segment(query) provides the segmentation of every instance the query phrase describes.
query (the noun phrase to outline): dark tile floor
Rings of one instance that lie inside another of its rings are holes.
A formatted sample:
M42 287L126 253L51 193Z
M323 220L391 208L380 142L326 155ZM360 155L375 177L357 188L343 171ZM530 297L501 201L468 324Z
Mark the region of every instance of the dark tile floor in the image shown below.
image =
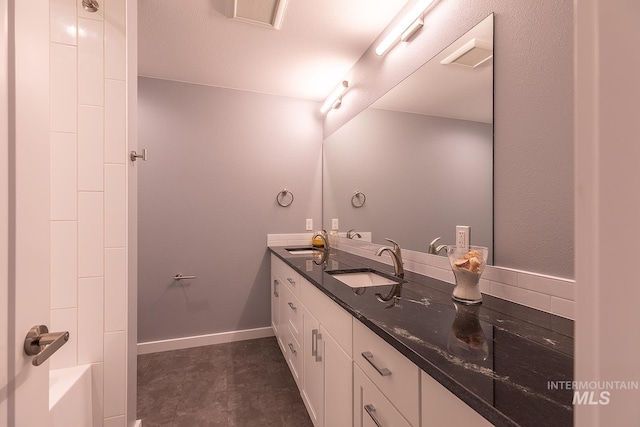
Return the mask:
M192 427L208 426L223 427L313 427L298 389L275 339L268 338L187 349L138 356L138 418L143 420L143 426Z

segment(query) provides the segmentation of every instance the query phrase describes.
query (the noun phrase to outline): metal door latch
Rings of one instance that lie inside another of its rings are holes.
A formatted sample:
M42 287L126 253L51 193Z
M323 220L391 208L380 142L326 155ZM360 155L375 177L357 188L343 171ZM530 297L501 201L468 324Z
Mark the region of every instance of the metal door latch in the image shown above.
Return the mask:
M45 362L48 358L67 342L69 338L69 332L55 332L49 333L47 326L43 325L37 325L30 329L26 336L24 343L24 351L29 356L35 356L32 362L33 366L38 366Z

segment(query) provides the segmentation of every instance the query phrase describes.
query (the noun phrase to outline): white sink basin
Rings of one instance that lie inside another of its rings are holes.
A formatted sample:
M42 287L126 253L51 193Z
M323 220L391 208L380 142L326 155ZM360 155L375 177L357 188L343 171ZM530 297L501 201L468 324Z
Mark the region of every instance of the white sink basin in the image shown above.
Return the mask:
M308 255L313 254L318 252L320 251L311 247L303 247L301 248L285 248L290 254L299 255Z
M399 281L391 279L370 269L356 269L352 270L339 270L326 272L338 280L353 288L369 287L374 286L394 285L399 283Z

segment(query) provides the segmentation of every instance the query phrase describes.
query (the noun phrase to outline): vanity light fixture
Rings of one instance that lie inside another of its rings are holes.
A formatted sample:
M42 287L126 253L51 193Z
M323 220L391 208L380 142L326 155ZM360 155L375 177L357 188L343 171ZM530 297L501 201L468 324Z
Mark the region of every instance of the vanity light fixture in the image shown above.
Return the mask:
M342 98L344 94L348 88L348 81L344 80L326 99L322 106L320 110L322 114L327 113L330 109L334 108L338 108L341 104Z
M420 0L410 10L376 48L375 51L377 55L382 56L400 39L407 42L411 37L423 24L422 16L426 9L434 3L434 0Z

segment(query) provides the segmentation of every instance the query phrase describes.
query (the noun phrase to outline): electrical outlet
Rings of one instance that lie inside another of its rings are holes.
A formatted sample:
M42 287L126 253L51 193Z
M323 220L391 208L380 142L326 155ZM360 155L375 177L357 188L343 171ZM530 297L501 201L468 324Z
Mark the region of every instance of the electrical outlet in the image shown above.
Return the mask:
M461 250L468 251L470 243L470 226L456 226L456 247Z
M339 228L339 220L337 218L333 218L335 219L332 219L332 230L338 230Z
M306 230L308 231L312 231L313 229L313 220L311 219L306 219Z

